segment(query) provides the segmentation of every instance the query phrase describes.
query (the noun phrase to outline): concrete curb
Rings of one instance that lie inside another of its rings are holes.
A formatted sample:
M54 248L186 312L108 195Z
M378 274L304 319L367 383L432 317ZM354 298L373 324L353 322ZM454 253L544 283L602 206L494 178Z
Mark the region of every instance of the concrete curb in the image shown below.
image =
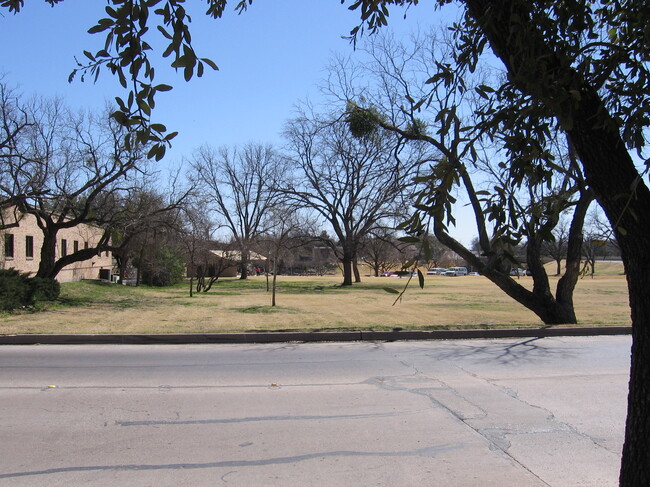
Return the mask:
M535 338L569 336L628 335L632 330L630 326L614 326L610 327L551 327L520 329L478 329L422 331L360 331L338 332L289 332L190 334L134 335L47 335L40 334L0 335L0 345L75 344L129 344L140 345L163 344L230 344L300 342L333 342L378 341L431 340L462 339L525 338Z

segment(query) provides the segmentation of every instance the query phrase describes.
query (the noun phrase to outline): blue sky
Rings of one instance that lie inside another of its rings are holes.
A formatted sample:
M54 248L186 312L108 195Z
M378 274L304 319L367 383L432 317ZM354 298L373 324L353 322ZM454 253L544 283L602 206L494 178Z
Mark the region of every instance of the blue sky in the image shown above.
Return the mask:
M239 16L232 9L236 2L232 0L230 9L222 19L212 20L204 15L205 2L192 0L187 3L187 10L192 16L193 44L200 56L212 59L221 69L185 83L181 74L164 68L163 61L157 64L156 82L174 85L173 91L158 96L154 119L179 133L165 161L165 165L174 165L204 142L214 146L242 144L250 141L282 145L281 132L296 103L307 98L319 102L318 84L324 77L327 64L334 54L352 55L354 49L344 37L358 22L360 12L350 12L337 0L255 0L247 12ZM68 75L76 66L74 57L83 58L82 50L94 52L102 48L104 39L101 34L91 35L86 32L104 13L105 2L98 0L66 0L53 8L41 0L29 0L17 16L2 9L0 19L0 74L5 74L5 82L17 87L25 95L60 96L71 107L101 110L106 102L122 94L121 86L105 71L97 83L76 81L68 83ZM407 12L396 10L392 12L389 27L397 36L407 36L413 31L439 22L432 7L419 6ZM462 229L457 236L469 244L473 231Z
M195 147L206 142L215 145L243 143L249 141L281 143L279 134L297 102L306 98L318 99L317 83L324 77L324 69L333 53L352 54L354 48L343 38L358 21L358 12L350 12L336 0L256 0L246 13L238 15L231 9L222 19L213 20L203 15L206 3L194 0L187 4L199 9L193 12L193 43L200 55L214 60L221 70L210 71L202 78L185 83L181 74L158 64L156 82L174 85L173 91L158 97L155 118L180 133L171 152L172 159L187 155ZM18 85L25 95L61 96L72 107L102 109L104 102L121 93L119 85L106 71L96 83L75 81L70 85L66 79L75 66L74 56L83 58L82 50L96 51L103 46L102 34L92 35L85 33L103 13L104 1L66 0L52 9L44 1L29 0L20 14L0 16L0 72L11 85ZM419 25L426 25L433 17L434 11L420 7L411 11L406 20L397 12L393 15L390 28L404 35Z

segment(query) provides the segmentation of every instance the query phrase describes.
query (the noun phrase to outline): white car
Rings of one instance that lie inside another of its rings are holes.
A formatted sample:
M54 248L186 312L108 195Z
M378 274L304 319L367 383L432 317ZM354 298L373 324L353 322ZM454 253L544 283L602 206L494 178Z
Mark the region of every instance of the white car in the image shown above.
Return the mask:
M445 272L444 276L465 276L469 273L468 272L466 267L451 267Z
M431 268L427 270L427 275L444 275L446 271L446 269L442 268Z

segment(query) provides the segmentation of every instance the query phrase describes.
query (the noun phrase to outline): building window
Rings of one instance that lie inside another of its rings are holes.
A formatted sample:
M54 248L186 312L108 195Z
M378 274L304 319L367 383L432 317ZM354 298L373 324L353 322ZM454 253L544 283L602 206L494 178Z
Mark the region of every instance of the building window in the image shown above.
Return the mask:
M76 239L73 243L73 248L75 253L79 251L79 243Z
M6 233L4 237L5 254L5 258L13 258L14 256L14 235L12 234Z
M25 254L26 258L33 258L34 256L34 241L33 236L26 236L25 245Z
M61 242L61 256L64 257L67 255L67 241L66 239L62 239Z
M84 243L84 249L88 249L89 247L89 243L90 242L86 241Z

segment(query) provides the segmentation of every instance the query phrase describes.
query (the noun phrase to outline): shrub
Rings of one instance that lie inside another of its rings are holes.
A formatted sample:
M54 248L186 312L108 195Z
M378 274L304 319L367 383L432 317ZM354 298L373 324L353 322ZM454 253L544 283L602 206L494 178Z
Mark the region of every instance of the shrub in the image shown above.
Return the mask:
M144 262L136 262L140 267L142 283L152 286L170 286L182 281L185 269L185 266L182 258L167 247L160 247L155 254Z
M29 282L30 280L27 273L22 273L15 269L12 268L8 269L0 269L0 310L8 311L33 305L34 300L33 289Z
M52 301L57 299L60 294L60 283L54 279L35 277L29 280L33 294L33 298L35 302L44 301Z

